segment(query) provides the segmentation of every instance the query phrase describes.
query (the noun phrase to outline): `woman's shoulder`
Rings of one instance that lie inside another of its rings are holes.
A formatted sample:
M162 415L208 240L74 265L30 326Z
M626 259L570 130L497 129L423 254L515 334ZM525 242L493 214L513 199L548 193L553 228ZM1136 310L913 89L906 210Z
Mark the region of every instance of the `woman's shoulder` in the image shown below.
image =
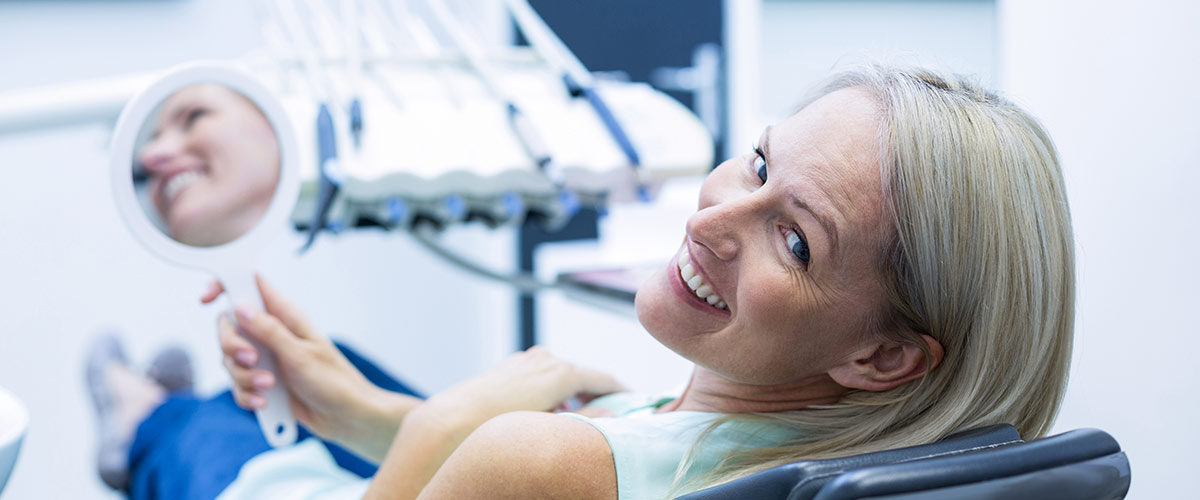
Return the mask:
M611 451L605 438L597 429L583 420L542 412L513 412L494 418L475 430L443 465L419 498L588 498L612 500L617 498L616 472Z

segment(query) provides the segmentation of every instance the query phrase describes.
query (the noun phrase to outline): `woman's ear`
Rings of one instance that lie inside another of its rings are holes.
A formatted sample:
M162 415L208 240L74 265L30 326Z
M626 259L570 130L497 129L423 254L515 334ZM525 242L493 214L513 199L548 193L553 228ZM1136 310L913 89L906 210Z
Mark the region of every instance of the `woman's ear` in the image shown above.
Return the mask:
M925 353L915 345L890 342L878 342L867 346L853 355L850 360L829 370L827 374L836 382L844 387L872 391L885 391L922 376L927 370ZM930 356L928 369L932 369L940 363L944 355L944 349L937 340L927 334L915 335L925 344Z

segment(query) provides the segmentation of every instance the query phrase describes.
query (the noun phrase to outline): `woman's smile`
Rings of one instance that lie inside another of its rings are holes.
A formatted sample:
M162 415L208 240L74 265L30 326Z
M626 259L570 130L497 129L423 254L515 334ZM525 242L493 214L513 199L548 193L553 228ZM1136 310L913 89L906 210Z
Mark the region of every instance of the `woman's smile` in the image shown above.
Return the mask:
M193 168L182 168L163 176L157 184L157 194L163 214L169 217L171 209L176 203L183 192L198 182L207 178L207 172L202 166Z
M710 283L703 275L697 264L691 261L689 251L686 244L681 249L675 260L668 267L668 274L675 276L671 281L672 289L679 298L690 306L706 313L726 318L730 316L729 306L716 293ZM717 297L710 304L709 297Z

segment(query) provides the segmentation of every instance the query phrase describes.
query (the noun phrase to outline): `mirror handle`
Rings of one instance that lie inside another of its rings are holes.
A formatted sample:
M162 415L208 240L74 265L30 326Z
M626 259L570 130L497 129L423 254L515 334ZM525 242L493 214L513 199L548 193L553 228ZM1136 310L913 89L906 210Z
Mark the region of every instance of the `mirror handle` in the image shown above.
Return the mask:
M274 448L289 446L295 442L298 434L297 424L290 407L289 397L284 380L278 372L274 353L268 348L245 333L241 327L237 326L238 332L253 344L258 354L257 369L270 371L275 376L276 384L264 393L267 401L266 407L255 411L256 418L267 442ZM234 279L222 276L221 281L228 297L233 304L245 304L256 308L260 311L265 309L252 273L239 273L238 277ZM236 315L230 314L236 326Z

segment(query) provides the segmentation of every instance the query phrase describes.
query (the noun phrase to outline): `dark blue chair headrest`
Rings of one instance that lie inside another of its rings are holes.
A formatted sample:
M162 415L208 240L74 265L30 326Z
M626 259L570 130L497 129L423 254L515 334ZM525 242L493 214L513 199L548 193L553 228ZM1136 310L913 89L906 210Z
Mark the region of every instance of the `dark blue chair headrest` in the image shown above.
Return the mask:
M1128 490L1131 476L1127 458L1116 441L1105 432L1093 429L1081 429L1035 441L917 461L874 466L848 472L829 482L813 500L886 499L890 500L943 499L1008 499L1021 500L1066 499L1092 500L1123 499Z
M733 500L750 499L807 500L813 498L825 484L842 473L865 467L938 457L997 447L1020 442L1020 437L1015 428L1007 424L998 424L961 432L934 443L833 459L802 461L770 469L753 475L680 497L676 500Z

